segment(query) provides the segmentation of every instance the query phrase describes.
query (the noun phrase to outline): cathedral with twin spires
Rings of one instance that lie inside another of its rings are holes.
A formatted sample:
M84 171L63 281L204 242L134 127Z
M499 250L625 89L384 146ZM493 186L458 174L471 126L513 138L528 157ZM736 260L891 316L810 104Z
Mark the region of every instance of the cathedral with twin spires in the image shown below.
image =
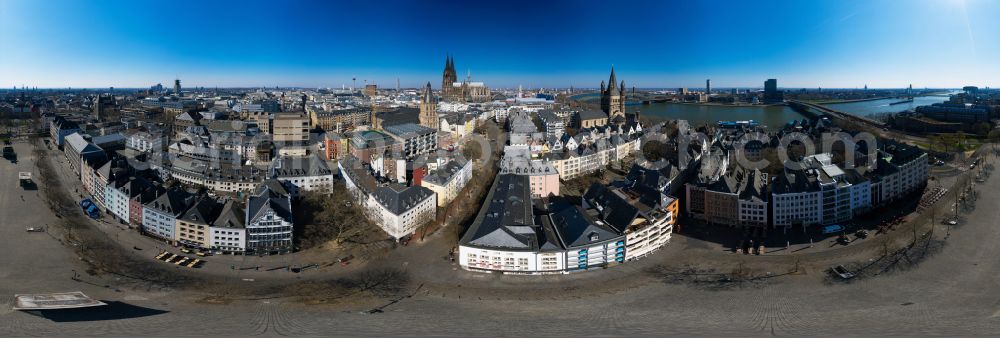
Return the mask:
M473 82L471 79L471 71L467 76L465 81L459 82L458 80L453 58L447 55L445 68L443 74L441 92L442 100L449 102L487 102L492 98L491 93L488 87L482 82Z

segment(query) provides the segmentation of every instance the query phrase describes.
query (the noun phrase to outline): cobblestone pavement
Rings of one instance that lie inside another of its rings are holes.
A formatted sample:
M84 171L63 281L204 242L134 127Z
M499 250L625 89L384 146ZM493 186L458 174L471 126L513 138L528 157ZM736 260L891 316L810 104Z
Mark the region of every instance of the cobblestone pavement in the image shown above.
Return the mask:
M227 335L335 335L438 334L459 336L476 335L654 335L677 334L749 335L777 334L869 335L880 334L937 335L978 334L991 335L1000 332L1000 245L1000 232L994 220L1000 219L1000 179L993 177L980 185L976 211L963 215L963 224L949 231L944 249L911 270L845 283L830 283L822 268L841 260L855 259L853 252L873 249L874 245L843 248L812 254L810 264L794 275L771 279L765 283L719 290L663 281L645 271L651 266L698 260L754 264L755 269L788 269L788 255L743 256L715 250L703 250L704 243L677 235L667 248L643 260L605 270L541 278L465 273L446 260L447 244L432 239L394 250L387 262L409 271L414 281L412 296L396 299L376 299L332 305L306 305L294 298L244 299L211 304L204 301L206 294L195 287L180 290L149 288L106 275L82 275L80 282L69 278L84 268L73 252L47 233L27 233L23 227L58 222L36 191L22 192L16 185L16 171L32 169L31 145L16 143L20 163L0 162L0 181L6 192L0 195L0 240L6 249L0 260L0 336L55 335L118 336L143 335L194 336ZM108 302L110 307L74 316L39 315L9 310L15 293L77 291ZM383 312L370 313L376 307Z

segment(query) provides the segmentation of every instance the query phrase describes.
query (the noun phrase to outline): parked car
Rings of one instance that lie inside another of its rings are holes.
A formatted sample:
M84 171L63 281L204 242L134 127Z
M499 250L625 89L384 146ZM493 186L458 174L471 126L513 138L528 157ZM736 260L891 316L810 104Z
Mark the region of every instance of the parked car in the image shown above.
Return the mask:
M840 278L845 280L850 279L856 277L856 275L852 272L847 269L842 265L838 265L830 269L831 273Z
M28 232L43 232L45 231L44 228L40 227L27 227L26 230Z
M855 233L856 237L861 238L867 238L869 234L867 230L860 230Z
M80 202L81 207L87 214L87 215L93 219L97 219L100 217L100 213L99 209L96 204L95 204L89 199L85 199Z
M842 245L846 245L850 244L851 241L850 240L846 235L842 234L840 234L837 239L837 243Z

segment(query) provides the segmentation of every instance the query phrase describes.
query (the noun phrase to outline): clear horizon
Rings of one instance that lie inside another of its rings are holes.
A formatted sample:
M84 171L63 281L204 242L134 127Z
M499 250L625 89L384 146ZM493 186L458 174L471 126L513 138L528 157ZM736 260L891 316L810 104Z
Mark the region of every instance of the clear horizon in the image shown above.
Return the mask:
M1000 11L1000 2L947 0L893 1L779 1L762 4L723 1L701 2L636 2L614 5L582 1L479 3L449 2L419 3L391 0L377 4L294 1L286 3L173 1L170 5L114 0L95 4L69 0L52 2L13 0L0 2L0 43L12 51L0 55L0 88L147 88L158 83L169 87L176 76L184 87L274 87L333 88L371 83L384 87L417 87L428 82L438 89L446 54L454 56L460 80L471 71L472 78L495 88L596 88L612 67L629 88L704 88L705 79L712 79L713 88L759 88L767 78L776 78L781 88L906 88L959 88L966 85L996 87L1000 65L988 57L1000 54L1000 41L987 33L1000 31L1000 22L992 17Z
M103 87L30 87L12 86L8 88L0 88L0 91L43 90L76 90L106 90L114 86ZM221 89L273 89L277 86L262 87L258 86L186 86L182 84L183 90L189 90L193 88L200 88L207 90L216 88ZM704 90L704 87L689 87L680 86L676 87L635 87L636 90L675 90L679 88L684 88L694 91ZM279 89L340 89L340 87L279 86L278 86ZM961 90L963 87L914 87L913 90ZM739 89L762 89L764 86L730 87L717 87L713 85L712 90ZM867 90L894 90L907 89L906 87L868 87ZM114 87L115 90L148 90L150 86L142 87ZM788 87L778 86L779 89L791 90L804 89L817 89L817 87ZM821 87L822 90L862 90L865 88L833 88ZM400 86L400 90L419 90L424 86ZM570 89L566 87L545 87L523 88L524 90L535 89ZM576 90L587 91L597 90L597 87L572 87ZM172 83L161 83L166 90L172 89ZM514 90L518 87L491 87L497 89ZM379 86L379 89L394 89L396 86ZM363 85L358 85L357 90L361 89Z

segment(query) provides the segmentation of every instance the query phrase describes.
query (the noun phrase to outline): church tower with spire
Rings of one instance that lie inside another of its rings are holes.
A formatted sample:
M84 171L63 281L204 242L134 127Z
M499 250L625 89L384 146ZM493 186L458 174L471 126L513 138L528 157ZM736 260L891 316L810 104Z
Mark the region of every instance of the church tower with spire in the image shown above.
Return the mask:
M454 87L454 83L458 82L457 75L454 64L454 60L450 56L446 56L446 64L443 73L441 91L443 99L447 101L455 101L459 95L460 88Z
M420 107L419 124L437 131L439 127L440 120L436 111L436 103L432 91L430 82L428 82L423 90Z
M609 120L613 120L617 117L625 118L625 99L626 89L624 81L619 84L618 85L613 65L606 89L603 80L601 86L601 110L608 114Z

